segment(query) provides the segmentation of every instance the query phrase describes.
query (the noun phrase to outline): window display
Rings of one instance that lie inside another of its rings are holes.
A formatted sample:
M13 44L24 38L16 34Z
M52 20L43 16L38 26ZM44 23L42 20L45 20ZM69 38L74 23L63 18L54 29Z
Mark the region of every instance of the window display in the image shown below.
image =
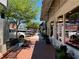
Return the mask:
M66 23L65 28L65 34L66 40L65 38L66 43L74 46L79 47L78 44L79 46L79 21L78 23L79 20L69 20L69 23ZM67 39L68 37L68 41Z

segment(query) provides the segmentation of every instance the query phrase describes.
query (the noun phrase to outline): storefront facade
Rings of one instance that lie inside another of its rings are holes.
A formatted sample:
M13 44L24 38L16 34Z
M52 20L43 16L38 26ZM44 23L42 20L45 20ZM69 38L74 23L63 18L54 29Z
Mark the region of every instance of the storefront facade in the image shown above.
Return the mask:
M47 28L47 33L50 37L51 33L51 24L50 26L51 22L53 22L52 31L53 29L52 35L53 33L52 37L56 38L54 39L52 39L52 44L56 47L60 47L60 45L66 45L68 49L68 52L73 54L73 55L75 59L79 59L78 55L79 57L79 45L78 47L79 43L75 41L75 38L73 38L73 34L74 35L77 37L79 30L79 18L78 17L79 13L78 15L79 9L79 0L52 0L51 4L50 2L51 5L49 6L45 6L44 2L46 1L43 1L42 13L41 18L41 19L45 20L47 18L48 19ZM46 13L45 11L45 7L48 8L46 7L50 7L50 8L46 10ZM74 42L76 43L73 43Z

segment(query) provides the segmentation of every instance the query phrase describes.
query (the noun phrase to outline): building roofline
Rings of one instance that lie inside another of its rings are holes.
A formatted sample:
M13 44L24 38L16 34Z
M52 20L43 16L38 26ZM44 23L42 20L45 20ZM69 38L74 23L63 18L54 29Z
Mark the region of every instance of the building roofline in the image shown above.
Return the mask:
M43 0L42 3L42 7L41 14L41 18L39 19L44 20L48 18L48 12L50 8L52 3L54 0Z

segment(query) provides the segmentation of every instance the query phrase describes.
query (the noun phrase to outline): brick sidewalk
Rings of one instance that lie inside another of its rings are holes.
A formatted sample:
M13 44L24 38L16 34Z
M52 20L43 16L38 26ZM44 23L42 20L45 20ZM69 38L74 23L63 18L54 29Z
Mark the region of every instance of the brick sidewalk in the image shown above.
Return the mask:
M40 37L37 36L32 36L34 37L29 37L29 40L35 45L30 45L30 48L26 48L21 50L20 53L15 57L18 59L55 59L55 52L54 48L50 45L46 45L44 41L38 38Z

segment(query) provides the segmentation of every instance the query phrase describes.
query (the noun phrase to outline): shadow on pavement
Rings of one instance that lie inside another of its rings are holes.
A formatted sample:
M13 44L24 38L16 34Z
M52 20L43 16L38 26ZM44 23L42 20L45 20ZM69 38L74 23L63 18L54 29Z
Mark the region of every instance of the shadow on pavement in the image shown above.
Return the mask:
M32 56L32 58L30 59L55 59L55 51L54 49L51 45L47 44L49 45L45 44L45 43L43 39L42 40L40 35L39 37L39 41L36 42Z
M7 54L2 58L0 59L8 59L6 58L13 59L17 59L17 56L22 49L23 48L18 48L16 49L15 49L8 54Z
M31 42L32 41L24 40L26 39L22 40L23 44L20 44L18 43L14 45L14 49L13 47L10 51L7 51L1 59L8 59L6 58L13 59L17 59L17 55L21 52L22 49L25 49L30 48ZM14 41L13 40L13 42L14 42Z

